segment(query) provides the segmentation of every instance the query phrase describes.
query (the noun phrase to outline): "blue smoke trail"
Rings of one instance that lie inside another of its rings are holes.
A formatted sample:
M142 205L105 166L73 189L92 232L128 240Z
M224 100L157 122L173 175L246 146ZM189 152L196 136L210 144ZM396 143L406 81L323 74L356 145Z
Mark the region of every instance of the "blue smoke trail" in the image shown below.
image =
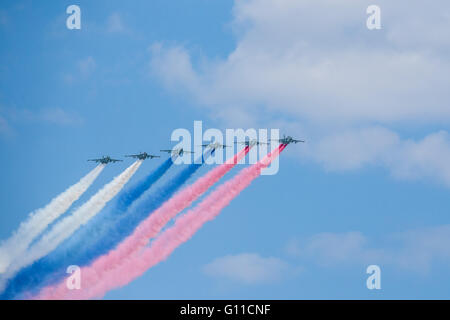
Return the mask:
M172 158L169 157L166 161L164 161L161 165L140 181L134 185L123 191L119 194L117 199L115 203L114 212L117 214L126 211L132 203L136 200L157 181L162 177L173 164Z
M130 206L147 190L164 175L173 164L172 158L170 157L145 177L138 182L119 193L118 197L114 203L111 210L107 210L103 211L92 219L94 221L87 226L83 226L80 230L76 232L73 236L79 239L83 239L87 237L93 226L98 223L103 224L107 223L112 220L118 219L115 217L123 215ZM40 263L36 263L31 269L31 272L36 272L37 269L40 272L44 272ZM67 247L69 239L60 245L62 247ZM76 244L76 240L71 241L72 247ZM10 282L10 286L15 284ZM27 272L23 273L27 275Z
M158 189L150 194L138 205L125 214L120 217L116 215L108 215L101 223L93 220L86 225L79 229L77 233L72 237L68 239L49 255L37 261L33 265L23 269L9 282L8 286L2 295L0 295L0 299L13 299L27 292L37 292L42 288L46 286L57 282L67 275L65 271L68 266L74 264L81 267L90 263L97 257L106 253L117 245L122 239L131 234L138 224L174 194L202 165L204 161L200 164L191 164L180 172L174 178Z

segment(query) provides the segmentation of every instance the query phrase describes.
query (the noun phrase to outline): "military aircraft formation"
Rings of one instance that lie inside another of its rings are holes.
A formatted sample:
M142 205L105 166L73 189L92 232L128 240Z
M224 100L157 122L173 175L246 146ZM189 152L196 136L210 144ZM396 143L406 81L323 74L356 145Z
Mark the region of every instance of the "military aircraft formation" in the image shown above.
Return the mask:
M183 156L184 153L195 153L181 148L174 148L176 149L171 149L159 150L162 152L166 152L170 155L174 157L179 156ZM125 157L129 157L141 160L151 159L156 158L160 158L160 156L149 154L146 152L142 152L138 154L125 155ZM282 139L271 139L271 141L276 141L280 143L288 145L288 144L293 143L305 142L305 140L297 140L290 136L283 135ZM90 159L86 161L92 161L98 163L105 164L119 162L124 160L114 159L109 156L104 156L98 159ZM235 144L239 144L247 146L264 145L269 145L269 143L261 142L256 139L249 139L251 140L241 141L235 142ZM222 143L214 142L216 143L204 144L200 146L210 149L214 151L219 148L224 149L231 146L220 144Z

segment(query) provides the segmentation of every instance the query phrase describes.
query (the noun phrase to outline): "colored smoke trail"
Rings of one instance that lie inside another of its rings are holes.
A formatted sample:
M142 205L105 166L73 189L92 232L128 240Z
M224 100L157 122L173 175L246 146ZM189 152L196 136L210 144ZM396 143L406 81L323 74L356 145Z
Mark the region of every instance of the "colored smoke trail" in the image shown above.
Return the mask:
M56 197L48 204L43 208L37 210L31 213L26 221L22 222L16 232L8 239L3 242L0 248L0 273L5 272L10 263L15 259L24 253L33 240L38 236L54 221L69 209L72 204L81 197L81 196L95 180L105 167L102 163L92 170L78 182Z
M132 204L136 203L153 184L166 173L173 163L172 159L170 157L146 177L133 186L119 194L113 207L98 214L87 224L78 230L71 238L66 241L54 252L49 257L49 262L42 261L45 267L45 271L41 269L39 273L42 278L45 273L51 273L52 270L57 270L66 266L68 259L75 261L81 266L88 262L96 253L89 254L90 247L94 247L96 243L107 237L111 237L110 242L114 238L122 238L117 232L117 225L129 219L139 219L139 213L133 210L127 211Z
M82 225L86 223L106 205L123 187L129 180L143 162L139 160L135 162L94 195L85 203L71 214L59 222L35 244L31 246L27 252L10 265L2 279L4 281L8 279L16 273L20 269L31 264L38 259L46 255L57 247L63 241L69 237Z
M98 228L92 228L89 238L80 239L78 246L84 250L72 250L65 253L65 260L67 265L67 257L70 257L70 261L75 261L77 265L82 266L89 264L95 259L113 249L125 238L130 235L141 222L151 213L159 207L177 191L181 188L186 181L203 165L201 164L190 164L174 177L159 188L151 193L144 199L140 200L139 204L132 208L123 215L117 219L111 224L96 224Z
M112 212L117 213L121 213L127 210L132 203L140 197L156 182L169 170L173 163L172 158L169 158L165 161L149 174L141 180L127 189L122 191L118 196L114 208Z
M251 149L247 146L237 154L223 164L213 169L197 180L191 185L185 188L168 200L160 207L154 211L149 217L140 224L130 236L120 243L118 247L107 254L100 257L94 262L93 266L99 270L109 268L113 268L118 265L131 254L138 251L147 245L148 240L156 236L168 222L172 219L179 213L189 206L212 186L238 163Z
M83 286L82 290L68 290L64 281L55 287L47 287L36 297L40 299L86 299L103 296L107 291L124 285L143 274L146 270L165 259L181 244L191 238L204 223L215 218L221 211L225 207L260 174L262 169L268 166L286 146L282 144L259 162L243 170L233 178L219 187L203 200L199 205L176 220L174 225L165 231L152 242L151 246L133 254L122 261L120 265L113 269L109 268L97 269L95 265L82 268Z
M249 147L248 146L224 164L213 169L204 176L165 202L162 206L157 209L145 220L136 228L132 235L123 241L116 249L112 250L107 254L96 260L94 264L112 268L133 252L142 248L147 243L146 239L152 238L157 235L164 225L199 197L238 163L249 151Z
M73 264L80 266L88 265L96 258L106 253L112 249L133 232L137 225L175 193L202 165L204 161L200 164L190 164L159 188L138 200L139 204L130 208L125 214L111 216L109 220L99 220L102 222L97 224L96 218L77 232L74 236L68 239L58 248L49 255L37 261L31 266L23 270L10 281L5 291L0 297L4 299L14 299L28 291L37 292L45 286L49 284L57 283L67 275L65 271L68 265Z

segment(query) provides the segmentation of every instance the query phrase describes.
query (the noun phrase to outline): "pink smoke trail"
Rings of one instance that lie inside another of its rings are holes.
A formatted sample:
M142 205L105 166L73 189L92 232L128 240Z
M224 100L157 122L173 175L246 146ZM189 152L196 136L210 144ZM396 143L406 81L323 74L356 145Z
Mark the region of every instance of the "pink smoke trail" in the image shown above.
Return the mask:
M232 158L227 160L225 163L212 170L191 185L185 188L163 204L160 208L156 209L151 215L138 226L131 236L127 237L115 250L111 250L109 253L98 258L92 265L101 270L112 268L117 264L120 264L124 258L135 252L140 250L148 244L148 240L155 237L167 223L179 213L189 206L212 186L238 163L242 158L246 156L251 148L247 146Z
M286 145L281 144L259 162L243 170L232 179L220 186L206 198L196 207L176 220L175 224L164 232L148 247L138 251L125 247L121 249L133 253L128 256L122 256L122 260L113 266L107 264L106 256L97 259L92 266L81 268L82 290L68 290L64 281L54 287L45 287L36 299L86 299L103 296L108 291L116 287L123 286L142 274L148 269L166 258L181 244L191 238L204 223L216 217L221 211L225 207L260 174L262 169L268 166L272 160L276 158ZM139 238L139 249L144 248L148 242L148 238ZM164 220L153 220L157 223L162 221L156 228L164 226ZM156 235L155 229L150 228L146 233ZM146 231L141 229L138 233L142 234ZM111 252L108 256L115 253Z

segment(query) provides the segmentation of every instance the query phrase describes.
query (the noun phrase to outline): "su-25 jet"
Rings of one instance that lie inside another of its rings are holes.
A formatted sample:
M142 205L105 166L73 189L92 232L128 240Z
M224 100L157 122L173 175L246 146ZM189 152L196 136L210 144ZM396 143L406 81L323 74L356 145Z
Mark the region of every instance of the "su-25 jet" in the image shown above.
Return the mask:
M209 148L213 150L220 148L225 149L226 147L230 147L231 146L220 144L222 143L217 142L213 143L200 145L203 147Z
M267 145L270 143L261 142L256 139L250 139L252 140L248 140L240 142L235 142L235 144L241 144L247 146L251 147L249 146L262 145Z
M178 149L162 150L159 151L163 152L167 152L167 153L172 155L173 156L183 156L184 153L195 153L190 151L185 150L182 148L176 148Z
M287 145L291 143L296 143L300 142L304 143L306 141L304 140L297 140L290 136L283 135L283 138L279 139L271 139L271 141L278 141L279 143Z
M154 155L149 154L145 152L142 152L138 154L126 155L125 156L125 157L129 157L134 158L141 160L145 160L149 158L151 159L156 158L160 158L160 156Z
M90 159L86 161L92 161L98 163L105 164L119 162L123 160L113 159L109 156L103 156L102 158L96 159Z

